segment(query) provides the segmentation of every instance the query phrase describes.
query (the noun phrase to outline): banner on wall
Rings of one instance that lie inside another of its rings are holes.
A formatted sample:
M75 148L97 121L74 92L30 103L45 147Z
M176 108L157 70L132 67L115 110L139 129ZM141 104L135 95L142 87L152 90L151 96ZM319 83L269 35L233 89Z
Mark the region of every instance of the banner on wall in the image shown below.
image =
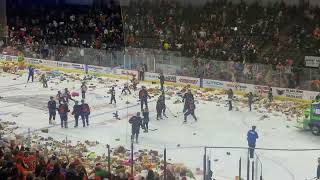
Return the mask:
M58 67L66 68L70 69L71 68L72 70L73 66L72 68L71 63L59 62L57 64Z
M320 57L314 56L305 56L305 63L306 67L313 67L318 68L320 64Z
M83 70L85 68L83 66L85 65L72 63L71 66L73 69Z
M174 75L164 75L165 79L165 81L170 82L176 82L176 76Z
M269 91L269 86L255 85L254 88L254 92L256 93L260 93L258 94L263 93L268 93Z
M307 91L303 91L303 99L314 100L315 98L319 93L320 92Z
M159 75L158 73L145 72L145 80L155 81L160 79L159 78L158 79Z
M0 61L4 61L5 59L5 55L0 54Z
M40 64L51 67L57 67L57 63L59 63L57 61L43 60L42 59Z
M294 98L301 99L303 98L303 90L293 89L285 89L285 96L290 98Z
M116 69L115 73L119 75L131 75L129 76L135 75L136 78L138 78L138 71L131 70L121 69Z
M195 78L182 76L176 76L176 81L177 83L188 84L200 86L200 80L199 78Z
M15 62L18 61L18 57L16 56L11 56L7 55L6 57L5 55L5 60L7 61L11 61Z
M29 58L25 58L27 63L32 64L42 64L42 60L40 59Z
M225 84L225 88L228 89L232 89L238 91L242 91L246 92L249 91L248 86L248 84L241 83L235 82L226 82Z
M208 79L204 79L203 82L203 87L206 88L224 88L224 82L222 81L212 80Z

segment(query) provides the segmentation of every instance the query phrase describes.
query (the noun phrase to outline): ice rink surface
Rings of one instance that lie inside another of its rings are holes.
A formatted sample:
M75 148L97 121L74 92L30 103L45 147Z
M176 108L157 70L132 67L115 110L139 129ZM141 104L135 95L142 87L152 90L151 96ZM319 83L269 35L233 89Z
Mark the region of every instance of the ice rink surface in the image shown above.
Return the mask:
M256 125L260 137L257 142L257 147L270 148L306 149L315 148L320 148L320 138L313 135L309 132L302 131L295 128L295 121L287 121L284 115L280 114L276 115L270 114L270 118L260 120L264 114L254 111L249 113L248 108L241 108L237 111L228 111L223 102L219 103L199 100L196 106L196 114L199 122L194 122L192 117L188 117L188 124L183 124L182 103L174 104L173 102L182 97L176 96L167 96L166 104L172 113L167 110L168 118L156 121L155 104L157 96L149 100L150 118L149 128L153 131L140 134L139 144L135 145L135 149L150 149L163 150L166 146L169 161L183 163L194 171L198 168L202 169L204 151L202 146L236 146L247 147L246 134L252 125ZM130 137L131 129L128 119L141 109L138 103L138 90L131 95L120 95L125 80L117 80L113 79L105 80L104 85L95 79L87 82L87 86L96 86L88 90L86 101L92 108L89 127L73 128L74 124L72 114L69 115L69 129L60 129L60 117L56 117L56 125L48 126L48 114L46 106L50 96L56 96L57 91L68 87L71 92L79 92L81 84L80 80L66 80L61 82L57 79L53 79L49 84L49 88L45 89L39 82L26 84L26 75L19 77L15 75L1 74L0 79L0 104L0 119L16 122L19 126L17 133L26 133L28 129L35 133L42 133L38 129L49 128L49 136L58 139L68 138L74 141L96 140L103 144L109 144L113 146L122 145L130 146ZM316 176L317 159L320 155L318 151L299 152L277 151L268 151L256 150L262 164L262 171L264 179L273 180L300 180L311 179ZM245 169L247 154L247 150L221 149L210 149L207 153L212 160L213 173L217 179L233 179L238 173L238 160L242 157L243 177L246 173ZM112 85L116 85L117 106L110 105L108 91ZM119 112L121 120L116 120L111 113ZM104 145L93 150L101 153L105 151ZM262 172L259 162L257 168L258 176ZM71 110L74 102L70 102L69 107ZM157 85L146 84L147 88Z

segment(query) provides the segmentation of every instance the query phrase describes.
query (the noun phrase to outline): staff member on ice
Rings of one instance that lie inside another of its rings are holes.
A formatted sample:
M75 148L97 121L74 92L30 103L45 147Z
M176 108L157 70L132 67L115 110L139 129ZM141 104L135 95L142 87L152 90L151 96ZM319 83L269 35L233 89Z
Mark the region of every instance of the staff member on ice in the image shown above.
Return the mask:
M233 90L231 89L229 89L227 93L228 99L229 111L231 111L233 107L232 105L233 95L234 97Z
M79 118L81 115L81 104L80 106L78 101L75 101L75 105L73 107L72 116L73 114L75 119L75 123L74 127L78 127L78 124Z
M142 118L140 116L140 112L137 112L136 116L134 116L129 119L129 123L131 124L132 128L132 130L131 141L134 142L134 138L136 139L136 143L138 143L138 139L140 131L140 127L143 127L142 120Z
M254 97L252 92L249 92L248 97L248 102L249 110L252 111L252 107L253 99Z
M82 99L85 99L86 97L86 93L88 89L84 81L81 86Z
M162 72L161 72L159 77L160 83L160 90L163 91L164 90L164 86L165 78Z
M86 104L84 100L81 100L81 118L83 123L83 127L87 126L85 125L89 126L89 116L91 112L89 105L87 103Z
M52 120L55 121L57 107L56 104L56 100L55 102L54 97L51 96L50 99L50 101L48 101L48 105L47 105L49 113L49 124L52 124L53 123Z
M109 105L110 104L112 104L114 102L116 104L115 94L115 90L114 87L112 87L109 92L111 96L110 101Z
M252 129L248 131L247 135L248 147L249 145L250 158L253 158L254 156L254 152L256 144L256 141L259 137L257 132L256 131L256 126L252 126Z

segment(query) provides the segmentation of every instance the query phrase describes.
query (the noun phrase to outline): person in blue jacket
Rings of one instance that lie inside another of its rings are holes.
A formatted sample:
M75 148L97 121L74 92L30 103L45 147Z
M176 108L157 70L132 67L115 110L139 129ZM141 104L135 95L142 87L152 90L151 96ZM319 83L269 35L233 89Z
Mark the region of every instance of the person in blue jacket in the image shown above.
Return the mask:
M253 158L254 156L254 149L256 145L256 141L259 137L257 132L256 131L256 126L252 126L252 129L248 131L247 135L248 147L249 145L250 158Z
M30 78L31 78L32 83L34 80L34 68L31 66L29 66L28 71L28 78L27 82L29 82Z

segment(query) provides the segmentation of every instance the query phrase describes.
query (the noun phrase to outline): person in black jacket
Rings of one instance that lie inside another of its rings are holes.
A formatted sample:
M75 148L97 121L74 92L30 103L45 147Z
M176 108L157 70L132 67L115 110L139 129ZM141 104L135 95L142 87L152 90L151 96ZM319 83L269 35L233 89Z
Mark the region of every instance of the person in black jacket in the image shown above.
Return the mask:
M85 99L86 97L86 93L88 89L84 81L81 86L82 99Z
M57 107L56 104L56 100L55 102L54 97L51 96L50 99L50 101L48 101L48 105L47 105L49 113L49 124L52 124L53 123L52 120L55 121Z
M70 90L69 92L68 88L65 88L65 90L63 94L64 100L65 101L68 103L69 103L69 100L75 101L74 100L71 95Z
M145 87L146 86L142 86L142 88L139 92L139 96L141 107L141 112L143 109L143 104L145 104L146 108L148 108L148 104L147 100L148 98L150 99L151 97L148 93L148 92Z
M136 139L136 143L138 143L138 139L140 131L140 127L142 127L142 120L140 116L140 112L137 112L137 115L132 117L129 119L129 123L130 123L132 127L132 132L131 139L132 143L134 140L134 136Z
M83 123L83 127L85 127L85 125L89 126L89 115L91 114L91 110L89 105L87 103L86 104L84 100L81 100L81 118Z
M78 127L78 121L81 114L81 104L80 106L78 101L75 101L75 105L73 107L72 115L74 115L75 121L75 126L73 127Z
M128 83L125 83L121 93L121 96L124 92L126 96L127 95L127 91L128 91L130 95L131 93L131 91L130 91Z
M187 111L188 107L189 106L191 101L194 101L194 97L190 89L187 91L188 92L184 94L182 102L184 102L183 114L184 113Z
M162 93L159 97L162 109L162 110L161 114L165 117L168 118L166 115L165 111L166 112L165 96L164 91L162 91Z
M184 121L186 124L187 120L187 116L192 115L195 121L197 121L197 119L194 112L195 108L195 104L194 101L190 101L188 107L187 106L187 111L184 115Z
M143 128L145 133L148 133L148 129L149 117L149 112L148 108L145 108L143 111Z
M113 86L110 90L111 100L110 98L110 103L108 104L112 104L114 100L115 105L116 103L115 94L115 90Z
M164 85L163 87L165 79L165 78L162 72L161 72L159 77L160 83L160 90L163 91L164 89Z
M157 120L162 119L163 119L162 116L163 108L163 104L160 97L159 97L156 104L157 118Z
M233 95L233 90L231 89L230 88L227 92L228 101L229 111L231 111L233 109L232 102L234 94Z

